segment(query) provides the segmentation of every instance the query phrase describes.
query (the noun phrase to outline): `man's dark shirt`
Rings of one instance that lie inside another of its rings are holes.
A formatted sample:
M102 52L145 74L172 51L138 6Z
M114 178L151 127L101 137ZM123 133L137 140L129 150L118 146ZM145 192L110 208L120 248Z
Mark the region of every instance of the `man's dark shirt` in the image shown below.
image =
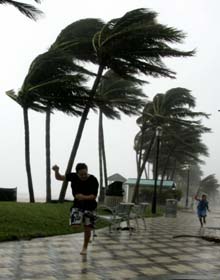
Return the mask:
M79 208L85 210L90 210L90 211L94 210L97 206L97 202L94 200L77 200L75 197L76 194L90 195L94 194L93 195L97 196L98 190L98 182L96 178L92 175L89 175L88 179L84 181L80 179L78 175L75 173L70 173L66 175L66 180L71 182L72 193L74 197L74 207Z

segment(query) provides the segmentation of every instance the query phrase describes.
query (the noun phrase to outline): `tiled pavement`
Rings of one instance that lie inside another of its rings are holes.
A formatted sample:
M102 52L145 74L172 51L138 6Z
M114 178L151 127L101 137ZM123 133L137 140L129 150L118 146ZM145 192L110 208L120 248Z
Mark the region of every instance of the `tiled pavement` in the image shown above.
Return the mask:
M196 217L190 213L179 213L177 218L167 218L163 217L151 219L147 219L147 231L141 230L131 236L125 231L115 233L110 236L106 230L97 231L98 237L90 245L89 251L87 257L83 257L79 255L83 239L82 234L78 234L38 239L27 241L0 243L0 279L9 280L15 279L24 280L34 279L51 280L86 280L140 279L163 280L185 279L202 280L220 279L220 245L209 242L199 238L179 238L173 239L173 235L184 234L216 234L216 231L207 227L213 227L220 226L220 212L214 212L209 218L206 230L201 231Z

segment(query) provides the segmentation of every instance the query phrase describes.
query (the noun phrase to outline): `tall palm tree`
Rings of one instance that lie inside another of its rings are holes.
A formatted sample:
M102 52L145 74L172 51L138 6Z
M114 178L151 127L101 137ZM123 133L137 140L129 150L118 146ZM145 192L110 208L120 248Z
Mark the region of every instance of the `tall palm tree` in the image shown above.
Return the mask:
M34 6L32 5L21 2L10 0L0 0L0 5L3 4L8 4L14 6L16 8L23 14L29 18L35 20L41 15L42 15L42 12ZM39 3L42 1L38 0L33 0L37 3Z
M144 82L136 77L141 74L157 77L167 77L174 78L176 74L165 66L162 59L166 57L186 57L194 55L193 51L187 52L181 51L171 47L169 44L176 43L181 43L185 35L180 31L158 23L156 19L157 15L155 12L144 9L138 9L129 12L120 18L114 19L105 24L102 22L92 19L83 20L72 24L63 30L52 47L61 49L66 52L71 53L75 59L92 62L98 65L98 69L96 75L93 85L90 91L90 100L91 102L95 95L105 69L111 69L121 77L135 81ZM82 134L87 117L90 110L90 102L88 102L81 119L66 171L67 174L71 171L79 145ZM61 187L60 200L64 199L67 186L66 180ZM96 32L91 32L90 26L85 24L86 21L91 21L97 28Z
M189 90L182 88L174 88L169 90L164 94L158 94L154 97L152 102L147 103L145 107L141 117L137 119L137 123L142 127L142 135L146 137L151 130L148 139L148 143L147 147L144 151L143 156L140 151L141 158L138 160L141 161L139 171L132 201L135 202L138 197L139 183L146 163L149 158L153 145L156 133L156 129L158 126L162 127L165 134L172 131L172 136L177 137L179 136L175 133L176 127L192 127L200 129L201 127L200 121L194 119L198 117L208 117L208 115L204 113L200 112L196 112L192 109L195 108L195 99L191 94ZM143 149L143 147L137 143L137 138L135 147ZM179 142L181 139L179 137ZM138 140L142 141L143 144L143 140Z
M79 70L72 61L71 57L54 51L49 51L43 54L42 54L35 58L31 65L28 73L24 80L23 87L25 95L32 99L33 105L36 103L42 105L46 114L45 138L46 150L46 200L48 203L51 199L51 178L50 149L50 127L51 113L54 110L60 110L70 115L80 116L84 108L85 101L88 96L86 87L81 85L86 82L86 77L82 74L75 72Z
M7 95L21 106L23 110L24 125L25 139L25 158L27 177L29 194L29 198L31 203L34 203L35 201L33 185L32 178L31 170L30 157L30 140L29 125L28 110L30 107L36 111L41 111L45 108L37 104L33 105L32 100L28 97L22 94L22 91L20 92L16 95L14 91L12 90L11 90L6 92Z
M111 70L110 70L105 73L97 90L97 92L94 98L94 102L96 103L99 108L99 127L98 131L99 139L99 155L100 177L100 195L101 201L104 197L103 178L103 169L104 171L104 176L105 188L107 185L107 169L106 162L104 138L103 119L103 115L111 119L120 119L120 112L121 112L129 116L133 115L137 115L143 107L144 103L143 98L146 97L141 90L139 86L137 86L135 82L124 79L116 74Z

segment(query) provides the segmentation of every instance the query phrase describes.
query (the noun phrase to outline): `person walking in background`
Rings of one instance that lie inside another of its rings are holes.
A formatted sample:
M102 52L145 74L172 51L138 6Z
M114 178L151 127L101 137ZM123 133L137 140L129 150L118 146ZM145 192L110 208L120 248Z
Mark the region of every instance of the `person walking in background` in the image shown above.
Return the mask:
M88 243L89 243L91 236L91 232L94 226L95 217L94 215L94 211L97 207L96 196L97 198L98 188L99 184L95 176L88 174L88 166L84 163L78 163L76 167L76 173L70 173L65 175L61 175L59 171L59 166L55 165L51 168L55 171L55 177L57 180L64 181L65 179L71 183L72 192L74 199L73 203L73 207L71 207L70 218L70 225L74 227L79 226L82 224L84 225L84 242L82 250L80 254L85 255L87 254Z
M203 194L201 199L200 200L196 194L195 199L196 200L198 201L197 210L197 212L201 226L202 227L204 226L202 225L207 223L206 222L207 210L210 211L209 208L209 207L206 195L204 194Z

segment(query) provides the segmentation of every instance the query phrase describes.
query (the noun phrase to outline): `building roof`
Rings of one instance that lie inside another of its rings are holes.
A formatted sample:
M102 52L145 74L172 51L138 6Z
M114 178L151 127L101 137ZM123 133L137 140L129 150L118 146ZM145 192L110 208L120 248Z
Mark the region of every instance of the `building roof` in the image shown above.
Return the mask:
M141 179L140 182L139 186L153 187L154 185L154 181L155 183L154 179ZM164 180L163 183L163 187L168 188L173 188L171 187L175 186L175 182L170 180ZM135 178L130 178L128 179L123 183L129 185L134 185L136 184L136 180L138 179ZM157 180L157 186L160 186L161 180Z
M124 182L128 179L125 178L121 175L117 173L114 174L108 177L108 181L115 181Z

